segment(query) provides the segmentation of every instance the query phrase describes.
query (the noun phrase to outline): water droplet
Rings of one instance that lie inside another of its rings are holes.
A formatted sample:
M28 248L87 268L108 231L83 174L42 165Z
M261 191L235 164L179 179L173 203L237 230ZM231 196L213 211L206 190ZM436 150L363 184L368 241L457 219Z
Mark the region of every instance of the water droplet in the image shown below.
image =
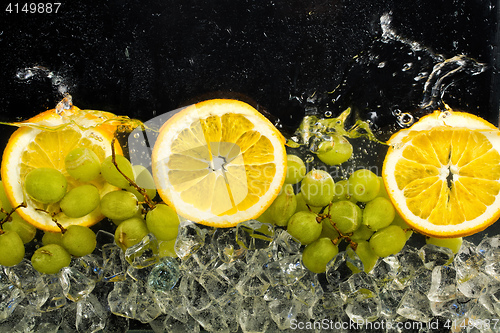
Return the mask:
M311 154L307 154L305 157L305 162L308 163L312 163L314 160L314 156Z
M422 72L418 73L418 75L414 77L415 82L416 81L419 81L427 78L428 76L428 72Z
M16 73L16 77L20 80L27 80L33 77L34 73L29 69L21 69Z
M393 115L397 117L401 115L401 113L402 113L400 109L394 109L392 112Z
M140 136L140 134L138 133L134 133L133 137L136 139L138 139Z
M332 111L327 110L327 111L324 112L324 116L328 118L328 117L332 117L333 114Z
M382 68L386 66L387 62L386 61L382 61L384 62L380 62L378 65L378 68Z

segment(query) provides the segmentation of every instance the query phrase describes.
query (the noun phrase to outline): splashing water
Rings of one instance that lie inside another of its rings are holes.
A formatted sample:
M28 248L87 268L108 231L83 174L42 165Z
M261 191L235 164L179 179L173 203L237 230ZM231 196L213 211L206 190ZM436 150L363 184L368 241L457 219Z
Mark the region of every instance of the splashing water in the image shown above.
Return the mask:
M49 131L57 131L69 126L75 126L84 130L107 125L116 127L119 132L130 132L134 129L143 125L141 121L124 116L118 116L109 112L93 110L82 110L74 106L72 102L72 95L66 94L64 98L58 103L53 111L53 116L49 120L41 121L37 121L35 117L27 121L15 122L0 122L0 124L19 127L29 127Z

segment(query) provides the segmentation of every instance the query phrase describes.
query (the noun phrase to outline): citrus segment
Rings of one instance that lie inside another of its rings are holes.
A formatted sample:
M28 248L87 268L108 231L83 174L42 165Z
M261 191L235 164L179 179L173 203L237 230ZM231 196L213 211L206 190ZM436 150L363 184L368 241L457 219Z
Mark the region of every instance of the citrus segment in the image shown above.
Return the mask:
M153 175L160 195L164 201L175 208L178 214L195 222L218 227L229 227L243 221L257 217L269 206L277 195L284 181L286 168L286 155L283 136L279 132L269 121L250 105L236 100L217 99L205 101L188 107L173 116L162 126L153 150L152 161Z
M398 131L389 141L390 146L384 162L383 171L384 182L390 197L399 212L410 226L424 234L436 237L458 237L472 234L482 230L497 220L500 214L500 132L496 127L473 115L461 112L436 112L424 117L409 129Z
M13 133L8 142L3 155L1 169L1 174L6 194L12 206L15 207L24 202L27 207L16 210L24 219L40 229L48 231L59 232L60 230L54 221L55 220L64 227L74 224L89 226L94 224L104 218L99 209L81 218L70 218L60 211L59 203L43 204L32 199L24 191L24 179L31 170L38 168L52 168L61 171L68 181L68 191L81 185L90 183L76 180L68 174L65 168L65 157L72 150L79 147L89 149L95 153L101 162L107 156L111 155L111 141L113 137L112 126L108 125L101 127L94 123L95 127L86 129L71 123L71 114L83 116L85 111L72 106L70 110L65 110L65 116L60 115L54 110L48 110L32 118L25 122L26 126L22 126ZM98 188L101 196L116 188L104 182L106 181L100 176L90 182ZM117 153L122 153L118 143L115 147ZM97 122L97 117L92 119Z

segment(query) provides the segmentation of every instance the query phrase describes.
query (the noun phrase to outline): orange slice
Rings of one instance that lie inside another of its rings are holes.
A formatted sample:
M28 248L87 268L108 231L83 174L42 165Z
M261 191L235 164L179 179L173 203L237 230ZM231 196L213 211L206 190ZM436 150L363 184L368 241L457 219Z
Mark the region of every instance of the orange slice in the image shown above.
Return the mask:
M112 114L105 112L81 110L74 106L62 111L48 110L22 123L14 124L20 127L11 136L4 151L1 166L1 175L6 194L12 206L15 207L24 202L28 207L16 210L24 219L38 228L43 230L57 232L61 231L54 222L54 219L64 227L74 224L90 226L98 222L104 217L98 209L81 218L70 218L60 211L59 204L42 204L30 198L24 191L24 180L26 176L32 169L43 167L55 168L63 173L68 181L68 191L72 188L83 184L70 177L65 170L64 159L68 152L78 147L84 147L93 150L101 161L111 154L111 141L116 127L109 124L98 126L105 119L109 119ZM101 196L117 188L105 182L100 175L96 180L91 182L100 190ZM121 154L121 149L117 143L115 147L117 154ZM85 124L81 124L83 119ZM79 120L78 124L75 120Z
M152 154L152 171L159 194L166 203L174 207L179 215L195 222L216 227L231 227L240 222L257 217L271 204L278 194L284 182L286 174L286 162L285 139L272 123L251 106L240 101L224 99L214 99L189 106L173 116L162 126Z
M422 118L410 128L399 131L388 141L390 146L383 165L383 178L388 193L397 210L410 226L425 235L443 238L467 236L479 232L496 221L500 216L500 131L493 125L478 117L468 113L448 111L444 112L437 111Z

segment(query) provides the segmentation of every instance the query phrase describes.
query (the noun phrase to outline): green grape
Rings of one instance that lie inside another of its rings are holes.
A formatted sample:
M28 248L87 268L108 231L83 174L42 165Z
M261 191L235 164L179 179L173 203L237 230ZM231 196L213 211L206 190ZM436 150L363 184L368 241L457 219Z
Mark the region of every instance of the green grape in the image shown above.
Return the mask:
M305 245L309 244L318 239L321 233L322 229L322 223L317 221L317 216L315 213L302 211L294 214L290 219L288 223L287 228L288 233L294 237L301 242L301 244Z
M153 177L147 168L141 165L133 165L133 169L135 177L135 181L136 185L137 185L145 190L148 197L152 200L156 195L156 188ZM125 189L128 191L135 194L138 200L142 202L146 199L144 197L134 186L130 185Z
M76 225L70 225L65 231L62 236L62 245L66 250L69 253L74 256L79 257L87 255L93 252L96 246L96 234L89 228L84 226Z
M100 194L98 189L93 185L89 184L85 184L74 188L67 193L63 198L60 203L60 207L63 213L72 218L79 218L84 216L92 212L99 206L100 200Z
M285 181L285 183L291 184L295 184L301 181L305 177L306 171L306 167L302 159L295 155L287 155L287 171Z
M324 273L326 270L326 266L338 253L338 247L332 243L331 239L327 238L320 238L305 247L302 254L302 262L305 267L314 273Z
M133 218L124 221L118 225L115 231L115 241L117 245L121 247L124 251L128 248L140 242L149 232L149 231L145 223L139 219Z
M37 168L28 173L25 179L25 188L28 195L35 200L45 204L54 203L60 201L66 193L67 185L67 180L61 172L52 168Z
M151 210L146 214L146 224L148 229L158 240L162 241L166 241L171 240L176 238L178 233L178 229L180 221L178 216L174 209L164 204L158 204Z
M363 214L362 223L371 229L375 231L380 229L386 227L391 224L395 217L395 211L394 207L391 202L387 199L383 197L376 197L376 198L368 202L363 210Z
M338 165L343 163L350 159L352 155L353 151L353 147L346 138L340 135L332 135L331 140L321 142L318 148L317 153L318 158L323 162L328 165Z
M335 183L334 192L334 196L332 200L333 202L338 201L347 200L356 203L357 201L353 196L349 194L348 187L348 181L346 180L341 180L336 182Z
M32 225L23 219L17 212L13 212L10 217L10 221L3 223L2 226L3 230L16 232L22 240L24 244L28 243L33 240L36 234L37 228Z
M273 202L268 209L269 211L270 217L274 224L278 225L283 227L287 225L289 219L296 212L297 203L292 184L284 184L279 194Z
M108 193L101 198L101 211L103 215L110 219L115 220L125 220L130 218L134 216L138 212L139 208L139 204L135 195L132 193L125 191L119 190L117 191L113 191Z
M413 230L411 228L400 215L398 212L396 212L395 217L391 224L392 225L396 225L400 227L405 231L406 239L408 240L411 236L413 234Z
M173 240L165 241L160 241L159 244L159 256L162 257L169 257L176 258L178 257L174 249L175 245L176 239L171 239Z
M318 207L309 205L309 207L308 207L302 194L302 192L299 192L295 195L296 199L296 212L301 211L311 211L315 213L319 213L322 209L324 207Z
M432 244L437 246L449 248L454 254L458 253L461 247L463 241L462 237L454 238L442 238L426 237L426 243L428 244Z
M65 166L66 170L70 176L77 180L84 182L88 182L93 180L98 177L101 171L101 163L96 153L91 150L87 148L80 147L76 148L69 152L65 158Z
M332 239L332 240L337 239L341 236L340 235L336 229L333 226L328 218L324 218L323 220L322 218L322 231L319 238L323 238L326 237Z
M255 219L262 223L266 223L273 224L273 221L268 207L259 217L258 217Z
M399 253L403 248L406 242L406 237L404 232L399 226L391 225L375 232L372 236L369 241L370 246L374 254L380 257L384 257L395 254Z
M113 163L112 156L107 156L109 157L105 158L101 165L101 173L105 180L110 184L118 187L124 189L129 188L130 184L128 180L121 174ZM116 163L118 167L129 179L134 180L134 172L131 164L128 159L121 155L115 155Z
M357 243L357 244L355 252L363 263L364 271L367 273L371 271L377 262L378 258L379 258L372 250L368 241L361 241ZM359 272L353 271L353 273L357 273Z
M41 240L43 245L54 244L56 244L62 246L62 233L60 232L51 232L45 231L43 237L42 235L42 240Z
M36 250L31 258L31 262L34 269L44 274L54 274L58 273L61 268L69 266L71 262L71 255L61 246L57 244L48 244Z
M380 190L380 182L379 177L368 169L359 169L354 172L348 179L348 186L349 192L357 201L366 202L373 200L378 194Z
M383 197L389 200L390 200L390 198L388 194L387 190L383 181L383 178L379 176L380 188L379 193L378 191L377 197Z
M332 201L334 194L334 183L333 179L329 173L325 171L321 170L314 169L308 172L302 181L301 186L301 191L303 196L306 203L310 205L320 207L328 205Z
M352 241L357 242L368 240L374 232L374 230L369 229L366 225L362 224L361 224L358 229L355 230L349 237Z
M344 199L343 201L340 201L332 203L329 209L330 214L332 223L334 223L337 228L341 233L346 234L353 232L358 229L361 224L362 218L362 212L360 207L353 203Z
M20 236L16 232L12 231L5 230L0 236L0 265L5 266L12 266L16 265L21 262L24 257L25 253L25 249L24 244Z

